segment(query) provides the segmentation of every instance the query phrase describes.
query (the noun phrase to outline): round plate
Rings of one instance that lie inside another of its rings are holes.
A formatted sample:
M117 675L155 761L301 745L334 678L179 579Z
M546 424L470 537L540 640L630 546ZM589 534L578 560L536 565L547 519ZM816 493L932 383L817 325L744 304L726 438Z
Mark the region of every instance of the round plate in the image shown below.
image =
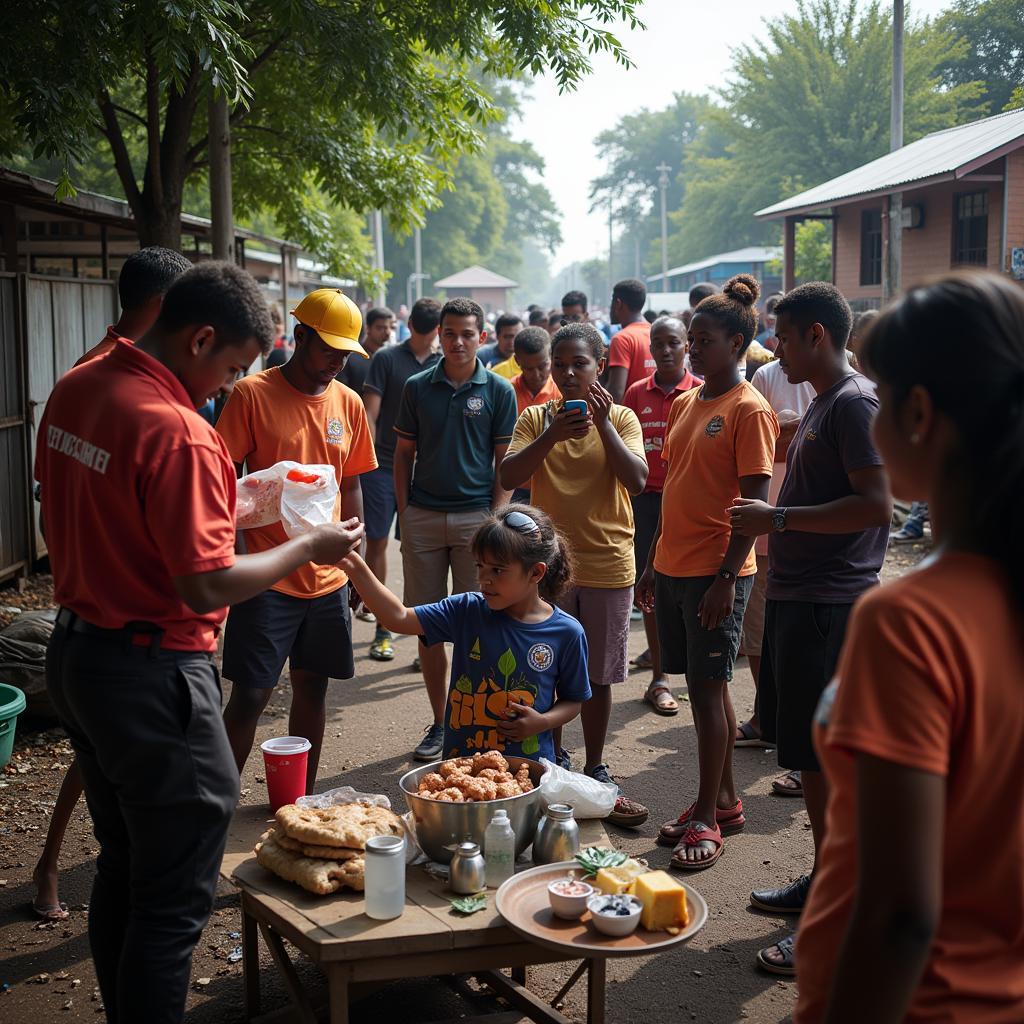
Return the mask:
M708 907L703 897L687 884L681 883L686 891L690 922L678 935L662 932L650 932L639 926L631 935L617 938L598 933L590 924L591 915L588 910L579 920L571 921L556 917L551 909L547 890L550 882L565 877L580 867L575 861L540 866L518 873L501 885L496 894L496 908L508 926L525 938L560 952L568 952L581 959L596 955L610 957L647 955L687 941L700 931L708 918Z

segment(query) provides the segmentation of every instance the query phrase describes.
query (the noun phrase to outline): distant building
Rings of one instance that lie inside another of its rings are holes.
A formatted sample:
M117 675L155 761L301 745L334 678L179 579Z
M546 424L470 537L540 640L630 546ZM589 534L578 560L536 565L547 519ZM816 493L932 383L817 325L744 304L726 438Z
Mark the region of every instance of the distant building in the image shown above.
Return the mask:
M833 222L833 281L857 310L878 307L882 298L882 268L887 255L888 197L895 192L903 196L902 279L903 286L958 267L986 268L1010 274L1014 258L1024 266L1024 109L1017 109L958 127L936 132L842 175L757 212L756 218L784 220L784 277L788 288L794 283L794 226L804 219L825 219Z
M749 246L741 249L715 255L668 270L666 285L661 274L652 275L647 278L648 290L657 293L687 293L697 283L708 282L721 286L731 277L739 273L749 273L759 280L764 294L780 290L782 247Z
M478 265L473 265L459 272L434 282L435 289L443 289L449 298L461 296L475 300L488 314L509 309L509 292L518 287L518 282Z

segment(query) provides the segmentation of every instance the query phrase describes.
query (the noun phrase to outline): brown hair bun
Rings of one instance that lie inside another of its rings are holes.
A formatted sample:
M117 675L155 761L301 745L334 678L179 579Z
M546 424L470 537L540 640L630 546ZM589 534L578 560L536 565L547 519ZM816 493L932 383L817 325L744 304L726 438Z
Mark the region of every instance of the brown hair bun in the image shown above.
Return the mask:
M722 290L725 295L744 306L752 307L758 300L760 293L760 286L756 278L749 274L738 274L729 279Z

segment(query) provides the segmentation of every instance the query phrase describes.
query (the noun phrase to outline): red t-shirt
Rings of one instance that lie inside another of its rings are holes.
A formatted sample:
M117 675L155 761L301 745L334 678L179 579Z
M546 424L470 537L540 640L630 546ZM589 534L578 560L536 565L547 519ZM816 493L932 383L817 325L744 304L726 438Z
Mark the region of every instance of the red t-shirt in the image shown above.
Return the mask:
M132 340L119 335L112 326L108 326L105 337L76 361L73 368L84 364L109 353L119 341L129 345L135 344Z
M214 651L226 608L198 615L179 599L171 578L227 568L234 564L235 474L224 443L193 407L185 388L162 363L131 345L117 343L107 356L71 370L54 387L41 421L37 441L35 475L42 489L42 514L53 571L56 602L98 627L119 628L132 621L148 621L165 630L161 646L175 650Z
M627 367L627 388L656 371L656 363L650 351L650 325L646 320L642 319L623 328L611 338L608 362L609 367Z
M645 492L658 492L662 490L668 466L661 456L670 408L677 395L700 385L700 381L687 370L683 377L673 390L667 392L655 382L655 373L627 387L622 404L634 411L640 421L649 469Z

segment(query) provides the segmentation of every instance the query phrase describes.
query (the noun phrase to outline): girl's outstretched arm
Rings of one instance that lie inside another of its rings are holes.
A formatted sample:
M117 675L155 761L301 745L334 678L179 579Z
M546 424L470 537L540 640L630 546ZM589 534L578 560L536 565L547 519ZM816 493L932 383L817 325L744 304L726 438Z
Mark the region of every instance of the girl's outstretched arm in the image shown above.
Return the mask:
M362 557L354 553L345 558L339 563L351 579L354 587L365 604L375 616L380 626L392 632L410 635L421 635L423 631L419 620L413 609L405 607L395 595L379 582Z

